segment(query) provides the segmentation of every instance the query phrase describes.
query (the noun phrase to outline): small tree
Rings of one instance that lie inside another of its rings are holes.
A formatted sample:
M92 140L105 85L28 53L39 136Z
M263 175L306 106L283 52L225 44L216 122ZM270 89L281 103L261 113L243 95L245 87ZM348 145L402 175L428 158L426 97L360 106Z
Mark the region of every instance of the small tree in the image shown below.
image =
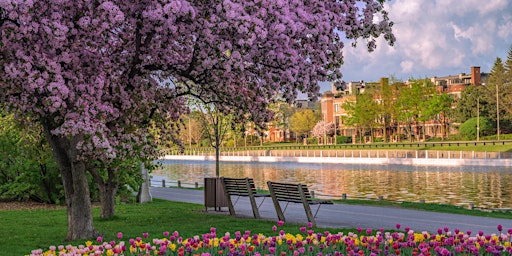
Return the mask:
M290 129L294 132L299 136L309 137L308 136L308 134L312 131L319 119L318 115L317 115L312 111L314 110L306 109L301 109L293 114L290 118Z
M447 137L448 123L447 125L448 116L451 111L451 107L453 100L447 93L443 93L437 94L436 92L429 100L424 102L425 103L421 120L425 121L432 120L436 121L441 123L441 135L443 141ZM425 130L425 124L424 127ZM425 131L424 134L425 137Z
M201 103L195 105L200 110L201 114L199 115L202 126L210 143L210 146L215 149L216 163L215 175L218 177L220 176L220 169L219 162L220 152L220 148L226 136L227 132L231 128L232 119L227 115L223 114L215 104L199 104Z
M374 128L377 124L377 119L379 112L379 106L376 101L374 101L372 93L365 93L356 95L357 102L346 102L343 107L346 109L349 116L346 123L351 126L355 127L359 134L360 142L361 143L362 136L365 134L367 128L369 128L371 134Z
M412 141L413 135L419 140L419 136L421 131L419 123L424 119L422 119L425 103L434 92L433 84L427 79L420 80L413 80L409 86L401 88L397 101L395 103L395 107L399 110L398 121L403 123L408 135L409 141Z
M201 122L202 114L197 111L194 111L185 116L182 119L184 128L180 132L180 140L185 144L193 144L197 145L204 136L204 132L203 125Z
M326 144L327 143L325 137L327 136L331 137L334 135L335 131L335 126L333 122L327 122L323 120L320 120L314 127L312 131L312 136L318 138L318 142L322 138L324 138L324 144Z

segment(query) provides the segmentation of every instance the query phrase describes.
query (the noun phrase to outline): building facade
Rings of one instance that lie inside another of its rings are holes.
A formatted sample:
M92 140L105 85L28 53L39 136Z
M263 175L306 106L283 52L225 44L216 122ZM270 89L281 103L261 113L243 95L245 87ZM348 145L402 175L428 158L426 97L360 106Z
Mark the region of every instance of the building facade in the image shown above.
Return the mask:
M321 98L321 106L323 119L328 122L334 122L336 126L337 134L343 136L365 136L365 134L358 134L357 130L345 122L350 115L343 107L346 103L351 102L355 104L357 100L356 95L361 94L370 88L380 91L386 86L390 86L387 78L383 78L378 82L366 82L362 81L345 83L340 85L332 85L331 90L324 93ZM457 134L457 128L452 126L442 127L446 125L446 117L440 117L435 119L419 123L407 124L412 127L406 127L406 124L396 123L391 124L387 127L380 125L381 128L375 128L372 132L372 136L377 138L387 137L389 141L396 141L401 139L391 135L404 134L409 130L419 141L423 138L436 137L442 137L445 133L450 134ZM449 94L454 101L454 108L457 101L466 87L470 85L485 85L489 74L480 72L480 67L472 66L470 74L461 73L457 75L452 75L440 77L431 77L430 80L436 88L437 92ZM382 101L378 93L373 99L379 103ZM399 86L409 86L409 80ZM375 120L375 122L382 122L382 120ZM438 120L444 120L443 122Z

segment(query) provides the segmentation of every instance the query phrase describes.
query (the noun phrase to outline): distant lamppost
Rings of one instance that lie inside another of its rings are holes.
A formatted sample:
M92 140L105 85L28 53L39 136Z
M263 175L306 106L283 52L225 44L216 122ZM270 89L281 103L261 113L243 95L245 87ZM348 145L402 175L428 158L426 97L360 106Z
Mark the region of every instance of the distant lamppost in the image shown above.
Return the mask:
M480 126L479 117L479 98L477 98L477 141L479 141Z
M337 117L338 116L334 115L334 144L337 145Z
M324 121L323 119L324 123L323 125L324 139L324 145L328 144L327 143L326 140L326 133L327 125L326 114L324 114L323 117Z
M500 138L500 123L499 106L499 97L498 84L496 84L496 99L497 115L497 139L499 142Z
M191 119L189 114L188 122L189 120L188 124L189 122L188 126L189 136L189 149L191 149L191 139L192 141L191 134Z

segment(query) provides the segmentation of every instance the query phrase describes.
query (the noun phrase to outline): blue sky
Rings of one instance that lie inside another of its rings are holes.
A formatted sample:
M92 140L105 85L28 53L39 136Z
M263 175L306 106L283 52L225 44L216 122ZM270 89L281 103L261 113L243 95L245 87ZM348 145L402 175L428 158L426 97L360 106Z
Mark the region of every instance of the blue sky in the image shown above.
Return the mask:
M397 40L394 46L387 45L383 39L379 38L377 42L377 49L371 53L367 53L364 42L360 41L355 49L348 42L344 48L345 62L342 71L344 81L378 81L380 77L394 76L399 79L404 81L410 78L423 78L427 77L453 75L461 73L470 73L470 66L480 66L482 72L489 72L496 58L506 59L508 51L512 45L512 0L393 0L386 2L385 7L394 23L393 30ZM329 90L330 86L322 83L320 93Z

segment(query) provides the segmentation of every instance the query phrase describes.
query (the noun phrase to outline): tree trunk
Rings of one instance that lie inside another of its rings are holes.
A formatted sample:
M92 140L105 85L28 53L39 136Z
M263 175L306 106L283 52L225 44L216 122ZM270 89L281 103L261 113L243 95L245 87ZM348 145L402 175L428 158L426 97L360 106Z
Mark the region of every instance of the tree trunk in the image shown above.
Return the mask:
M412 123L409 123L408 126L408 136L409 142L412 142L412 136L413 138L412 134L413 132Z
M218 122L214 125L215 143L216 164L215 168L216 167L215 171L216 173L216 177L219 177L220 175L220 167L219 163L220 153L220 143L219 126L219 122L217 121Z
M99 234L93 226L92 209L89 190L89 185L87 180L85 164L84 160L79 159L77 144L82 141L82 136L78 135L67 137L59 137L52 134L51 129L47 123L43 122L43 126L45 130L45 134L50 144L55 159L61 173L67 210L68 224L68 232L65 240L89 239L97 237Z
M100 191L101 213L100 217L103 218L109 218L114 216L115 214L115 198L117 193L118 187L118 183L114 183L110 185L99 186Z
M442 120L442 124L441 128L442 126L441 130L442 128L441 134L442 132L441 138L442 136L442 141L444 141L446 136L446 119L444 113L443 114Z
M423 142L426 142L426 123L425 121L423 122L422 133L423 133L422 136Z
M97 169L89 168L91 174L95 182L98 186L99 190L101 209L101 213L100 218L109 218L115 216L115 199L118 189L119 184L117 180L116 174L114 170L108 169L108 176L106 181L103 180Z

